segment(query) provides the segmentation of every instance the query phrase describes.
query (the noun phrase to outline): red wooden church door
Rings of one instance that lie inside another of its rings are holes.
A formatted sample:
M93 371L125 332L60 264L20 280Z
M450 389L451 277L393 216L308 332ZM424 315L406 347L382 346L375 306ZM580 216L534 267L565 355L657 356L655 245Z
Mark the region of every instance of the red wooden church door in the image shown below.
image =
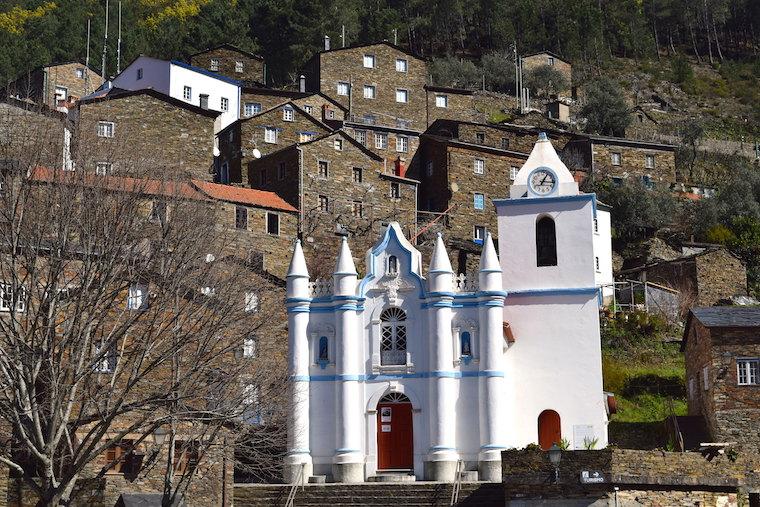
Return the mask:
M413 441L412 406L407 397L399 393L391 393L383 398L377 405L377 432L378 470L413 470Z
M545 410L539 415L538 424L539 446L544 450L548 450L555 443L559 444L561 440L561 427L560 416L556 411L550 410Z

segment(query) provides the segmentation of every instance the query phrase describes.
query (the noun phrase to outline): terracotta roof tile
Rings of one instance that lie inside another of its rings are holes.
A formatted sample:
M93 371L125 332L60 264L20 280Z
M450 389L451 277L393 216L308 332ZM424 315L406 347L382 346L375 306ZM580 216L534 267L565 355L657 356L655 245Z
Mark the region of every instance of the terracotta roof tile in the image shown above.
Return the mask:
M196 180L191 180L193 185L211 198L245 205L261 207L292 212L296 212L297 209L273 192L247 188L235 187L227 185L207 182Z

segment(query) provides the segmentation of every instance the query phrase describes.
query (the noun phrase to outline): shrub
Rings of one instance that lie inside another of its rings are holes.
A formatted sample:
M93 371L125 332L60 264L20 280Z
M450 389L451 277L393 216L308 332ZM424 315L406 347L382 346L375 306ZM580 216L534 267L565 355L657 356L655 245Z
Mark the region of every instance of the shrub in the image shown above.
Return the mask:
M482 74L472 61L458 58L451 56L440 58L434 58L431 63L429 68L432 79L435 85L464 88L472 88L477 86L481 83Z
M693 82L694 78L693 70L688 60L683 56L679 56L671 60L671 78L674 83L681 85Z
M563 73L548 65L542 65L524 73L524 82L534 95L539 96L547 96L551 94L555 94L568 88L569 84Z
M587 119L586 132L604 135L625 136L625 129L631 124L631 118L627 105L618 85L608 78L601 78L590 85L587 89L587 102L581 111L581 115Z
M481 58L481 70L486 80L486 86L489 90L501 92L513 92L515 83L515 72L513 56L505 52L492 52L485 55Z

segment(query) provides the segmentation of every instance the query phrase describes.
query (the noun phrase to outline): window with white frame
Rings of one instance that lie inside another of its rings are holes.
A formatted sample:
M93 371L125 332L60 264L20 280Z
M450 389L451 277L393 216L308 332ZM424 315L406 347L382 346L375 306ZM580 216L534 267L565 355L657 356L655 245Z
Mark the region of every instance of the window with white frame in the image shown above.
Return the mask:
M146 284L140 283L132 283L128 290L127 308L130 310L142 310L147 308L148 302L148 288Z
M0 286L0 311L11 311L14 307L14 298L15 300L15 311L19 312L23 312L25 309L26 291L24 287L20 287L15 291L13 285L8 283L2 283Z
M283 120L286 121L290 122L294 121L294 111L293 109L289 107L285 107L284 109L283 107Z
M257 341L255 337L248 337L244 338L243 347L243 358L255 358L257 350Z
M452 335L454 339L454 365L462 364L467 365L476 357L476 330L477 326L473 321L469 321L460 327L454 327Z
M56 86L54 92L56 102L61 101L65 101L68 97L68 89L64 87L60 86Z
M396 138L396 151L400 153L404 153L408 152L408 137L406 136L402 136L398 135Z
M375 133L375 148L378 149L386 149L387 147L388 141L388 137L386 133Z
M367 133L365 130L355 130L354 132L355 136L354 136L357 141L358 142L363 145L366 146Z
M475 225L474 228L473 234L473 238L475 242L483 242L485 237L486 230L485 226L477 225Z
M104 176L112 173L112 163L108 162L97 162L96 165L95 171L97 175Z
M308 142L314 139L315 134L311 132L299 132L299 142L302 143Z
M746 386L755 385L760 385L760 358L737 358L737 381L738 385Z
M269 143L273 143L271 144L277 143L277 129L274 127L265 127L264 138L264 142Z
M187 101L191 101L192 99L192 88L189 86L183 86L183 99Z
M235 225L236 229L240 229L245 230L248 228L248 209L243 206L235 206Z
M209 70L214 71L218 71L219 69L219 60L215 58L211 58L213 59L210 59L210 63Z
M655 155L653 154L646 154L645 157L645 166L647 169L651 169L655 168Z
M408 90L404 89L397 89L396 92L396 102L401 103L407 103L408 101Z
M397 73L398 72L407 72L408 68L408 61L405 59L397 58L396 61L395 65Z
M280 218L278 213L267 212L267 234L279 236L280 232Z
M332 109L327 109L325 113L327 119L334 119L335 117L335 111Z
M84 76L84 69L82 68L78 68L75 70L75 74L77 78L83 78Z
M244 65L242 61L236 61L235 64L235 72L238 73L243 73L244 69Z
M474 208L477 210L484 210L485 205L485 201L484 194L480 193L474 193Z
M363 57L363 66L366 68L375 68L375 56L373 55L365 54Z
M618 152L614 152L612 153L611 154L611 161L612 165L619 166L621 165L622 159L622 154Z
M446 95L436 95L435 100L436 107L441 108L447 108L448 106L448 96Z
M115 344L107 345L109 344L100 343L95 345L94 356L94 363L93 368L96 372L103 373L111 373L116 369L117 350Z
M253 292L245 292L245 311L250 313L256 311L258 308L259 303L259 299L257 294Z
M364 85L363 90L363 95L365 99L375 99L376 93L376 87L372 85Z
M99 121L97 127L97 137L114 138L115 126L114 122L104 121Z
M554 66L555 62L555 61L554 57L550 56L548 56L547 61L547 65L552 66Z
M350 86L348 82L338 82L337 85L337 94L341 96L348 96L349 94L349 88Z
M328 178L329 176L329 161L319 160L318 163L318 174L320 178Z
M519 168L515 166L511 166L510 169L510 181L514 181L519 171Z
M246 102L244 105L244 114L248 117L252 116L261 112L261 104L254 102Z
M333 146L336 151L342 151L343 149L343 140L339 138L335 138L337 139L334 139Z
M398 182L391 182L390 185L390 197L393 199L400 199L400 186Z
M395 307L390 307L383 311L380 316L381 324L381 337L380 341L381 361L381 365L402 365L406 364L407 356L406 352L407 348L406 314L402 309Z
M707 391L710 387L709 368L709 367L710 366L704 366L702 370L702 379L703 389Z
M229 110L229 99L224 97L221 97L220 103L221 111L225 112Z
M474 166L474 173L477 174L484 174L485 162L483 159L476 159L475 158L473 168Z
M303 106L303 110L308 114L313 114L313 106L306 104Z

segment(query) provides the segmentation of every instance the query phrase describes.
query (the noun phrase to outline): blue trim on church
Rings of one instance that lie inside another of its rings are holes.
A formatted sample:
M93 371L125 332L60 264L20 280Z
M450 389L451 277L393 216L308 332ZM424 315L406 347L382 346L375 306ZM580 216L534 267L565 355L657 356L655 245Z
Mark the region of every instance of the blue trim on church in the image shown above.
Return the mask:
M498 377L505 377L504 371L494 370L460 371L452 371L434 370L436 371L408 373L389 373L369 374L347 375L294 375L289 378L296 382L323 382L346 381L358 381L363 382L382 381L404 379L449 378L459 379L463 378Z
M507 206L538 204L542 202L563 202L582 201L591 200L593 211L593 217L596 218L597 214L597 199L595 193L589 193L587 194L583 194L548 197L530 197L506 199L494 199L493 202L496 208Z

